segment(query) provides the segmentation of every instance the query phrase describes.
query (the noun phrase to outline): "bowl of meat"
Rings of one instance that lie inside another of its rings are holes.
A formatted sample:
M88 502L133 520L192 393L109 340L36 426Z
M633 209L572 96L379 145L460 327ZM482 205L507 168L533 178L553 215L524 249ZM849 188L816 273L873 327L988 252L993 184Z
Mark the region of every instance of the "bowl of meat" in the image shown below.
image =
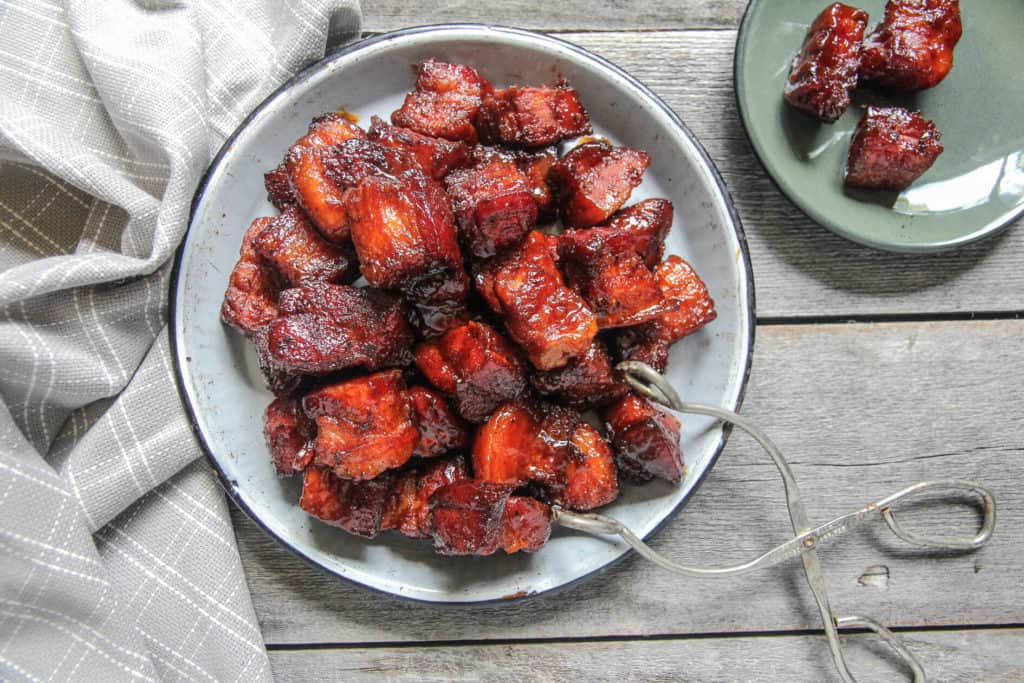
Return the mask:
M429 602L473 603L535 594L572 584L610 565L629 550L621 543L552 526L552 512L601 510L646 537L672 516L702 481L724 446L727 433L714 419L677 417L630 391L616 367L623 360L641 361L661 372L690 400L738 409L750 369L754 321L753 286L745 240L727 192L710 159L676 115L645 87L617 67L569 43L523 30L470 25L414 28L368 39L333 53L300 73L261 104L226 142L197 191L188 234L179 254L171 294L174 355L182 394L205 450L231 498L282 545L332 574L387 593Z

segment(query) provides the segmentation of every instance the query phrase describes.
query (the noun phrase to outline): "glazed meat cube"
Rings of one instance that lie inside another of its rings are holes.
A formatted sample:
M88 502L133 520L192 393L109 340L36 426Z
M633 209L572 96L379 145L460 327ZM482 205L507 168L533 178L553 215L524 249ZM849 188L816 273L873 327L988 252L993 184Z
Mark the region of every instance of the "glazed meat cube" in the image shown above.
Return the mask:
M598 328L596 317L582 298L565 284L557 265L557 238L534 231L529 234L522 245L495 264L480 271L477 278L478 288L487 301L505 316L506 328L510 337L522 347L535 367L541 370L550 370L564 366L570 359L583 353L590 347Z
M661 315L656 319L644 325L623 330L618 337L618 343L624 360L634 360L647 363L660 372L665 372L671 344L696 331L717 317L714 303L704 283L687 262L678 256L672 255L659 265L655 273L660 288L666 299L678 302L678 308Z
M266 262L274 266L291 287L296 287L311 281L321 280L332 283L348 283L358 278L358 270L354 262L355 256L350 244L343 246L327 242L311 225L301 210L296 207L286 207L282 214L270 220L269 224L255 237L254 248Z
M569 459L566 469L566 485L560 496L560 503L569 508L585 511L590 510L609 504L618 497L618 485L615 459L611 445L594 427L585 422L579 422L572 435L573 456Z
M255 337L263 368L298 374L324 374L350 367L361 366L371 370L383 367L408 365L412 359L413 332L408 323L408 310L401 300L374 289L316 283L304 287L285 290L280 296L280 317L275 319Z
M567 281L583 298L596 315L599 328L630 326L650 320L677 306L663 297L654 277L634 248L635 241L632 235L598 227L599 228L565 230L559 237L558 252Z
M398 289L413 280L445 271L458 275L463 269L454 221L444 189L439 184L418 171L408 171L397 177L366 177L354 192L349 203L352 237L364 277L373 286Z
M604 142L596 141L578 146L563 157L551 170L551 178L559 190L563 220L567 226L584 227L596 225L605 221L626 202L634 188L640 184L643 174L650 162L650 156L643 151L622 147L614 147Z
M616 463L621 474L635 481L642 482L659 477L678 484L686 472L679 443L681 425L675 417L634 394L630 394L604 411L604 418L615 454Z
M430 519L429 498L439 488L468 478L468 471L465 462L461 457L448 460L434 461L422 467L408 470L396 475L386 500L380 529L393 529L408 537L417 538L430 538Z
M392 481L390 475L367 481L355 481L339 478L327 469L313 466L305 471L300 507L309 514L324 522L339 527L352 534L373 538L380 529L385 506Z
M435 180L441 180L449 173L467 162L469 155L469 148L464 142L455 142L441 138L422 134L412 130L391 125L378 117L373 117L368 134L369 139L388 147L404 150L411 154L420 170Z
M298 400L278 398L268 405L264 417L264 432L276 471L279 476L290 476L305 469L313 455L311 440L314 435L313 425L306 417Z
M673 205L668 199L647 199L616 212L603 226L611 231L631 236L633 250L643 258L645 265L653 271L662 259L666 237L673 223Z
M462 267L455 269L443 270L437 273L419 278L408 283L402 290L411 301L419 314L414 320L420 333L428 340L435 339L454 327L466 321L470 317L465 301L470 291L470 280Z
M465 479L439 488L429 498L430 524L435 550L444 555L491 555L501 546L506 506L512 490L511 486L470 479Z
M466 426L460 418L454 414L442 396L424 387L414 386L409 388L409 393L412 404L413 418L421 436L413 454L425 458L438 456L453 450L465 448L468 444L469 438Z
M617 378L613 370L611 360L603 343L596 339L590 348L583 354L570 360L564 367L546 372L536 371L531 374L529 380L536 390L543 394L556 396L569 405L582 409L602 405L622 396L628 391L628 387Z
M352 138L332 147L321 150L321 162L324 175L343 195L346 202L348 195L343 192L356 187L368 176L381 176L398 175L407 170L419 170L418 161L412 153L402 148L391 147L363 138Z
M867 108L859 123L851 142L847 165L846 184L855 187L901 191L905 189L930 168L944 148L940 143L941 135L932 122L922 117L919 112L912 112L896 107L872 107Z
M525 176L531 193L538 209L538 221L549 221L555 219L557 210L555 199L548 180L551 169L558 161L556 150L552 147L544 150L532 151L522 151L516 154L516 164Z
M391 120L394 125L410 129L425 135L459 141L476 142L477 134L474 123L480 108L482 91L490 86L475 70L467 66L427 60L419 66L416 88L406 96L403 106L392 114Z
M915 91L933 87L944 79L953 66L953 50L963 33L958 0L890 0L886 6L884 19L864 41L860 75L863 80L894 91Z
M329 240L343 242L348 236L348 222L344 199L344 191L332 182L326 175L326 166L332 156L329 148L353 138L365 138L366 133L345 117L335 114L330 114L314 120L307 134L292 146L284 159L295 198L314 224Z
M439 390L453 397L458 413L471 422L482 422L503 402L517 399L525 390L527 385L524 364L517 349L497 331L485 323L469 321L450 330L436 342L424 342L415 348L415 361L421 371Z
M827 123L832 123L839 119L850 105L850 92L856 87L861 60L861 43L869 15L862 10L839 3L834 3L824 9L811 25L801 52L795 57L784 90L784 97L790 105Z
M411 400L399 370L387 370L376 374L331 384L307 395L303 400L303 409L308 417L316 422L316 436L314 440L314 463L331 469L340 478L362 480L371 479L386 471L400 466L409 460L420 440L420 433L415 423Z
M533 498L522 496L509 496L505 506L499 541L500 548L509 554L521 551L532 553L538 551L547 542L551 532L551 510L547 505Z
M244 334L251 335L277 317L280 286L279 277L274 271L256 252L253 244L257 235L268 226L272 219L265 217L254 220L245 234L240 251L240 258L230 275L221 310L221 319Z
M461 234L475 257L484 258L492 256L502 249L520 241L523 236L536 226L538 210L534 194L535 185L520 168L514 156L479 147L474 153L473 165L452 172L445 181Z
M288 207L297 203L291 184L286 164L282 161L278 166L264 174L264 182L268 200L279 210L283 211Z
M563 139L577 137L592 132L589 120L576 91L561 81L557 86L522 87L513 86L503 90L487 90L483 95L477 129L483 142L535 147L551 145Z
M531 482L541 485L546 491L556 493L561 491L566 481L566 468L570 455L569 445L579 416L574 410L552 406L538 407L520 403L505 403L497 409L478 431L472 453L474 474L480 479L519 487Z

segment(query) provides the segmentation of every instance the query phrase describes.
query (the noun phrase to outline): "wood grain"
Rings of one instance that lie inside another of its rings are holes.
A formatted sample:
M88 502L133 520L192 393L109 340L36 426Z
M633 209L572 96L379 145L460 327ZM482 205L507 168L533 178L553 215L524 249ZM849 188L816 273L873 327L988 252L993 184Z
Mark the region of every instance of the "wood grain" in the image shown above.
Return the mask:
M819 681L836 679L823 638L804 636L720 638L611 642L514 644L413 648L353 648L304 651L271 651L271 661L277 680L293 682L335 680L354 681L385 680L399 682L424 681L583 681L617 683L624 680L725 682L774 680ZM1024 646L1024 630L1011 629L994 631L901 633L909 648L921 659L933 681L1016 681L1024 677L1024 664L1018 654ZM847 661L861 682L903 680L907 672L886 647L866 634L845 636Z
M993 543L974 554L940 554L909 548L878 523L850 533L821 552L836 613L859 612L896 626L1019 623L1024 612L1024 575L1019 560L1024 541L1024 493L1019 484L1024 473L1024 320L866 324L761 326L744 414L763 424L790 459L803 487L812 521L824 521L920 479L961 477L987 482L997 493L1000 518ZM795 560L751 577L698 581L673 577L633 556L601 575L563 593L481 608L449 609L398 601L330 578L297 560L236 513L240 550L265 638L269 643L438 641L749 632L818 628L817 615ZM705 565L738 562L787 537L787 520L777 473L748 439L736 434L709 478L685 510L654 537L653 545L670 556ZM927 505L906 519L924 529L947 530L950 519ZM975 521L973 514L955 510L952 519L966 531Z

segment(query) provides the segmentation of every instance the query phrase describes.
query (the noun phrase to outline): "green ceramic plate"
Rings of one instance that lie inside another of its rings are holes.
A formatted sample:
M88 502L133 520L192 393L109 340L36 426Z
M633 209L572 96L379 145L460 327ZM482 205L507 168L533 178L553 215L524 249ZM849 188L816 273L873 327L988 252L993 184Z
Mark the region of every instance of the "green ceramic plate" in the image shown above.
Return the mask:
M955 51L954 68L937 87L910 96L887 96L864 88L854 92L854 104L835 125L820 124L787 106L781 94L793 59L813 18L828 4L826 0L752 0L741 23L735 55L735 85L740 115L756 154L776 184L802 210L821 225L850 240L880 249L903 252L931 252L953 248L994 234L1024 211L1024 39L1024 0L970 0L961 3L964 34ZM932 167L903 193L855 190L844 187L843 179L848 143L865 104L905 106L936 122L945 150ZM885 0L862 0L852 3L870 13L869 30L882 19Z

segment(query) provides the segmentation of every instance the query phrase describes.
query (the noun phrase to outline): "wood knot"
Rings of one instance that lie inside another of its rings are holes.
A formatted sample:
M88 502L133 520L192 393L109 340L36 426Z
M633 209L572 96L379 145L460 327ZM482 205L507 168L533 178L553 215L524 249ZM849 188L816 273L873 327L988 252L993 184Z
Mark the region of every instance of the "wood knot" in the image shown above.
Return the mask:
M885 565L873 565L866 568L864 572L858 579L858 583L861 585L874 588L880 588L884 589L888 587L890 578L890 569Z

